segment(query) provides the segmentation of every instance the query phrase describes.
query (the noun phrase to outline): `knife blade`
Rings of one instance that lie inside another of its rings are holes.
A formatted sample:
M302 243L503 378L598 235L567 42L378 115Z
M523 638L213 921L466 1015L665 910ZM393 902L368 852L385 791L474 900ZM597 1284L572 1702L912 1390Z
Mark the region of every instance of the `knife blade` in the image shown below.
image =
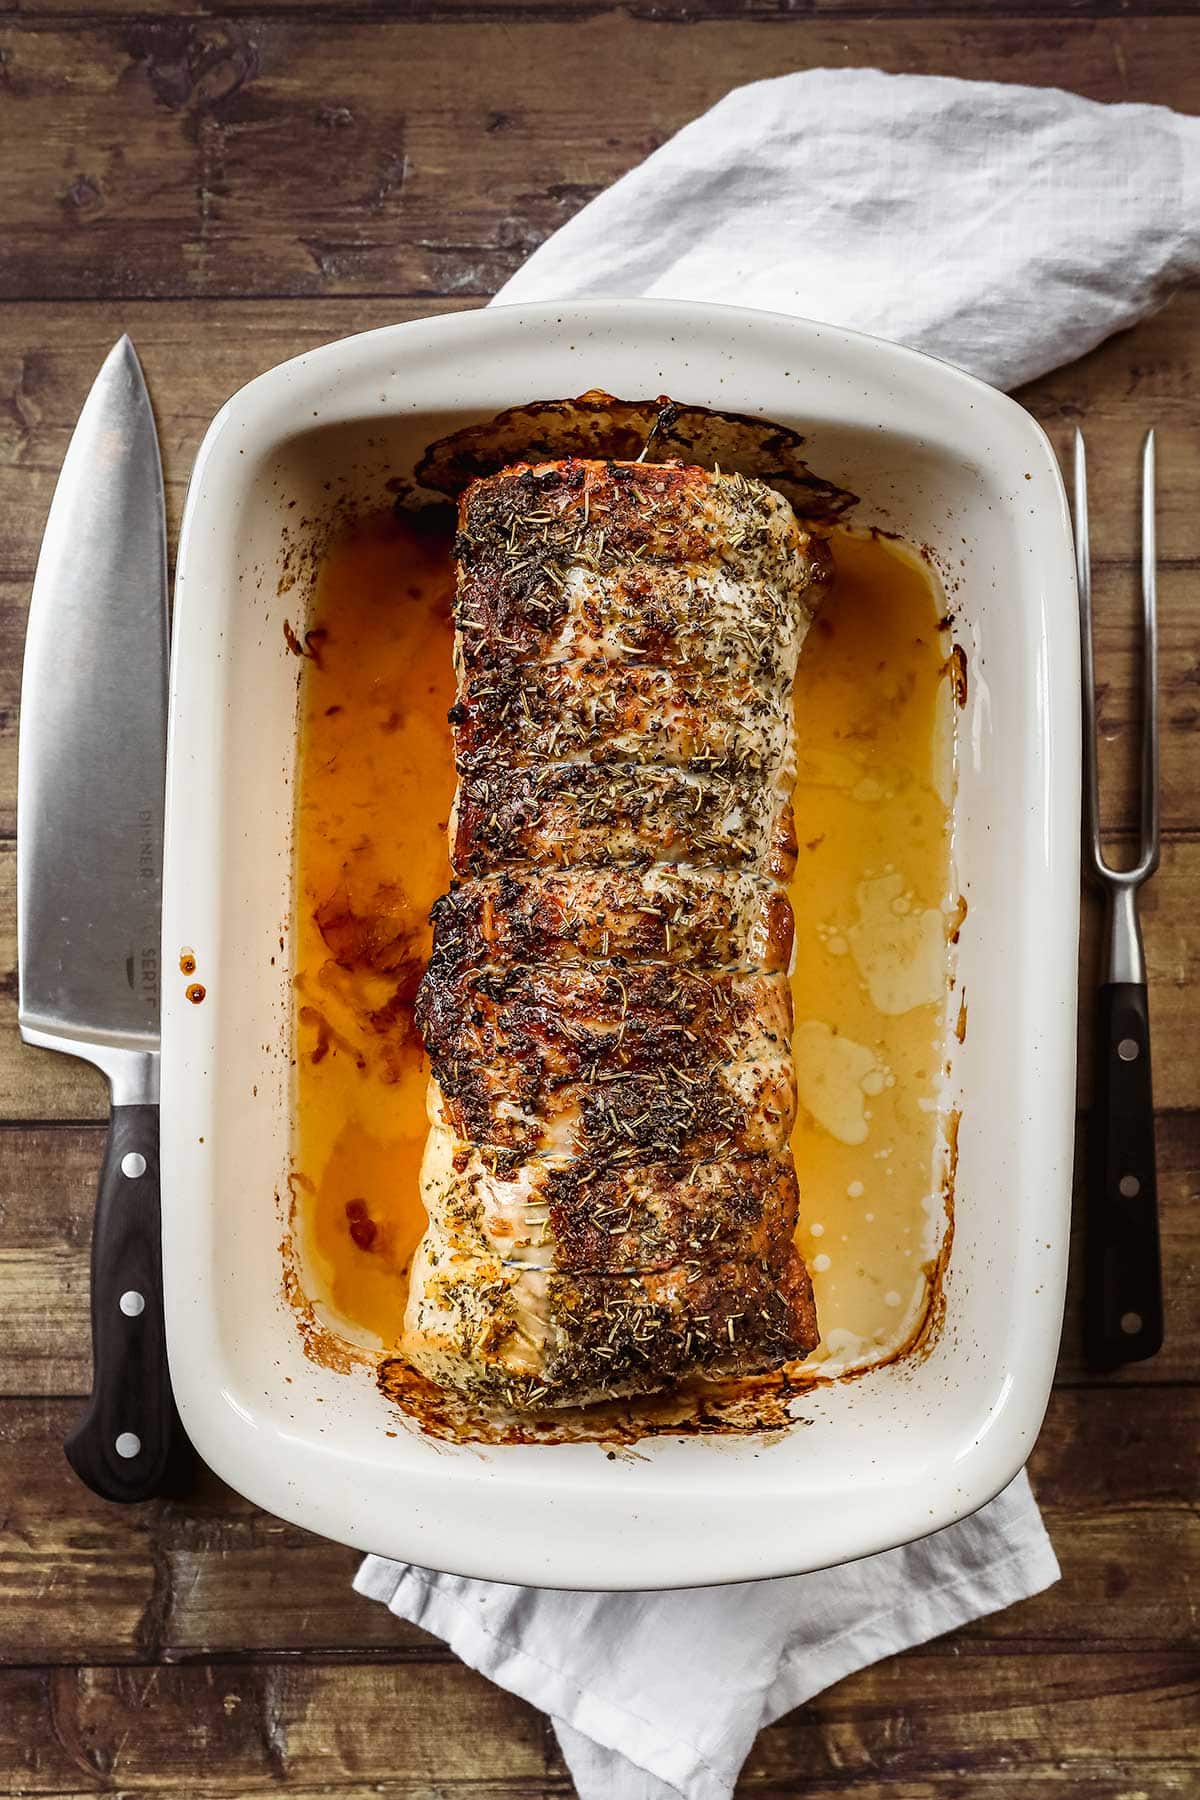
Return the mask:
M170 1390L163 1323L158 1160L158 1056L160 1037L160 927L166 739L168 626L165 512L158 443L147 389L131 341L124 336L105 359L72 436L50 509L32 591L22 680L17 837L19 1027L25 1042L90 1060L109 1078L112 1102L110 1133L101 1173L92 1246L93 1392L65 1447L72 1468L94 1491L120 1502L149 1498L177 1471L181 1443Z

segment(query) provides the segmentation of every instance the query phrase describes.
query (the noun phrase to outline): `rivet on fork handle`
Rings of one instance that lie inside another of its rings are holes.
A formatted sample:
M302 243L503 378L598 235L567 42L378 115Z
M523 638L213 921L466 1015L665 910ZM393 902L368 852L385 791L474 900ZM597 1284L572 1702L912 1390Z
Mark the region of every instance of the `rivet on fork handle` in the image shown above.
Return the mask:
M1081 433L1075 433L1075 537L1080 608L1084 726L1085 863L1107 898L1105 973L1098 997L1095 1089L1089 1122L1086 1178L1085 1349L1090 1366L1106 1370L1153 1356L1163 1343L1163 1317L1147 982L1136 895L1159 861L1159 800L1155 519L1155 440L1151 430L1144 445L1142 499L1142 620L1143 626L1140 844L1137 864L1127 871L1112 870L1104 856L1101 837L1096 746L1096 714L1085 448Z

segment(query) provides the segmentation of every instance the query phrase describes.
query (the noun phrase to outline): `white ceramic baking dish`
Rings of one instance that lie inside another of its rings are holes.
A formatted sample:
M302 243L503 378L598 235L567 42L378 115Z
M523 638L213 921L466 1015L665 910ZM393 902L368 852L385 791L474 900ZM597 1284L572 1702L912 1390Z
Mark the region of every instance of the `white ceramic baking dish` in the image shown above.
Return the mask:
M163 1058L163 1186L166 1301L172 1375L183 1422L201 1454L226 1481L275 1514L347 1543L443 1569L509 1581L588 1587L683 1585L801 1572L913 1539L978 1508L1021 1468L1043 1417L1059 1338L1069 1224L1078 904L1079 694L1075 595L1065 495L1047 438L1018 405L943 363L853 333L742 309L608 301L586 306L501 308L397 326L329 345L270 371L237 394L215 419L198 457L183 524L177 569L164 921L164 968L192 949L206 1001L188 1003L184 977L166 982ZM962 1103L954 1246L944 1281L945 1327L928 1353L809 1391L797 1407L806 1424L763 1438L658 1437L615 1461L596 1443L448 1447L401 1423L363 1370L340 1375L307 1359L279 1280L289 1142L289 925L297 664L283 638L303 601L284 553L332 503L377 507L431 439L510 405L598 388L629 398L658 394L780 421L806 433L811 467L864 497L855 520L902 533L954 572L955 635L968 654L968 700L961 722L954 855L969 909L957 956L970 1027L954 1057L948 1100Z

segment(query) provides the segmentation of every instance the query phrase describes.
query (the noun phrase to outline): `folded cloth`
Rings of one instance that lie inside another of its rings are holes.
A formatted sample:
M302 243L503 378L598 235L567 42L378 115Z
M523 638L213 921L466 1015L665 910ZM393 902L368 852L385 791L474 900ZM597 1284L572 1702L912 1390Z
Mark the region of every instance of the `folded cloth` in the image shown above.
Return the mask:
M580 212L529 259L496 297L501 302L635 296L731 302L849 326L935 353L1008 390L1074 358L1163 303L1172 284L1200 269L1200 119L1145 104L1102 105L1058 90L851 69L810 71L737 88Z
M1023 1472L999 1497L974 1516L913 1544L822 1572L770 1581L699 1589L619 1594L532 1590L453 1577L368 1556L356 1576L356 1591L388 1604L393 1612L444 1639L465 1663L549 1713L582 1800L727 1800L758 1730L850 1672L1040 1591L1058 1579L1057 1563Z
M853 71L812 71L736 90L585 209L538 251L497 297L501 302L643 295L738 302L856 327L932 351L1009 387L1082 353L1163 301L1170 283L1200 266L1200 122L1153 106L1100 106L1059 91ZM1042 1590L1058 1577L1056 1562L1024 1473L980 1513L919 1542L829 1571L770 1582L651 1594L578 1594L478 1582L367 1557L355 1586L448 1642L464 1661L550 1714L581 1800L725 1800L759 1729L851 1671Z

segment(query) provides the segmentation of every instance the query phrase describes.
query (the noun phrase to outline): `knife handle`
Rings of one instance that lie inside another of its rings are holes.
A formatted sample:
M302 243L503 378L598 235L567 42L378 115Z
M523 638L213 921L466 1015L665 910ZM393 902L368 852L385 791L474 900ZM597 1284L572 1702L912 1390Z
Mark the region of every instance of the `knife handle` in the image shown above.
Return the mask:
M1163 1313L1147 987L1137 983L1107 983L1099 989L1095 1089L1089 1125L1085 1273L1085 1328L1087 1360L1097 1370L1111 1369L1153 1356L1163 1344Z
M176 1487L189 1451L174 1407L166 1353L162 1279L158 1105L128 1104L113 1107L96 1208L91 1259L93 1386L87 1409L63 1446L72 1469L89 1488L106 1499L118 1502L144 1501Z

